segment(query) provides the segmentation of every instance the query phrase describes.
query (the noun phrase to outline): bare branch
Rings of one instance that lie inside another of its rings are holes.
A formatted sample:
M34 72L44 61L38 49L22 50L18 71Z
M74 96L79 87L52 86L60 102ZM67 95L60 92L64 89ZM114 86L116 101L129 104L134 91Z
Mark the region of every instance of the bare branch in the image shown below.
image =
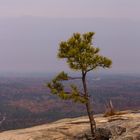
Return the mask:
M6 116L4 115L0 121L0 125L6 120Z
M79 80L80 79L81 81L82 77L68 77L68 80Z

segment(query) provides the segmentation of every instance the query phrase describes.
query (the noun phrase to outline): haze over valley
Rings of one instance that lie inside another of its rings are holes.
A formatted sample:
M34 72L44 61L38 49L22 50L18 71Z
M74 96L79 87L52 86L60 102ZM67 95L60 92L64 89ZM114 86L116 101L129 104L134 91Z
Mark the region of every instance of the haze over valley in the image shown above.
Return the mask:
M79 137L79 133L83 129L82 135L84 139L92 139L93 137L99 139L100 135L107 133L108 140L110 139L110 133L114 137L112 125L118 135L118 140L121 136L126 138L130 133L134 137L140 137L139 130L139 123L140 97L140 35L140 0L109 0L105 1L97 0L73 0L69 1L63 0L19 0L0 0L0 140L2 135L2 140L14 140L18 139L25 140L23 135L30 140L28 130L35 140L48 140L48 136L53 137L58 137L58 139L69 137L74 138ZM19 131L16 133L15 129L31 127L30 129ZM77 125L81 128L79 132L75 131ZM78 119L67 119L67 118L81 117ZM74 137L71 137L71 132L74 132ZM65 126L68 121L72 124ZM60 119L65 119L61 121L53 122ZM15 130L14 131L2 132L8 130ZM37 126L33 130L32 126ZM96 128L96 119L98 120ZM101 120L102 126L99 126ZM127 125L132 123L134 125ZM94 114L96 117L94 120Z
M46 88L45 83L51 80L52 76L36 77L14 77L10 78L6 77L0 77L0 105L1 119L4 115L6 119L1 125L0 128L1 131L4 130L22 128L36 125L50 122L58 120L63 118L81 116L86 115L86 113L84 105L74 103L70 101L63 101L55 95L50 94L50 91ZM140 98L139 94L140 88L140 76L133 76L125 75L127 76L113 75L100 75L101 80L96 80L96 77L91 75L88 77L89 91L92 96L93 105L95 113L104 113L106 109L105 106L111 99L116 110L126 110L133 109L138 110L140 106ZM81 82L76 80L71 82L76 84L81 88ZM70 84L70 82L66 85Z

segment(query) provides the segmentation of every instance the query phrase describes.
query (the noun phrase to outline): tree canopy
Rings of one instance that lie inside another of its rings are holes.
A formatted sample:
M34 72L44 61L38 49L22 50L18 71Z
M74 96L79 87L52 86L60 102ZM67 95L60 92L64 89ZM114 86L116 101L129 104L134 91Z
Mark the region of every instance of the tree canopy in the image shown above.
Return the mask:
M89 32L87 33L82 34L78 33L74 33L73 36L66 41L62 41L60 44L58 53L58 57L62 59L66 59L67 62L69 66L72 70L81 71L81 73L86 74L86 73L95 69L99 67L105 68L109 68L111 66L112 62L110 59L99 54L100 49L93 46L93 44L92 40L95 33L93 32ZM67 80L71 79L70 78L67 73L63 72L60 72L49 84L48 82L48 87L50 88L52 93L57 95L61 98L65 100L70 100L70 99L76 102L78 102L85 103L87 99L83 92L79 91L77 87L75 85L71 85L71 91L65 91L64 88L62 81Z
M81 35L80 33L74 33L73 36L66 41L62 41L60 44L59 52L58 53L58 57L61 58L65 58L70 68L74 70L79 70L87 73L88 72L97 68L98 67L108 68L111 66L112 62L111 60L106 57L99 55L99 53L100 49L93 46L92 39L95 33L93 32L89 32Z
M110 68L112 62L110 59L99 54L100 50L99 48L94 47L92 40L95 33L93 32L89 32L82 34L78 33L74 33L73 36L66 41L62 41L60 44L58 53L58 57L62 59L66 59L66 61L71 69L76 71L80 71L81 75L81 78L83 86L83 91L80 91L77 87L76 85L71 85L71 90L67 91L65 89L63 83L63 81L72 79L69 77L67 73L63 72L60 73L49 83L48 84L49 89L50 87L51 93L58 95L61 99L68 100L72 100L75 102L79 102L85 104L87 111L88 116L90 121L91 133L93 138L96 138L96 123L93 116L93 112L89 94L87 89L86 76L87 73L96 69L99 67L106 68Z

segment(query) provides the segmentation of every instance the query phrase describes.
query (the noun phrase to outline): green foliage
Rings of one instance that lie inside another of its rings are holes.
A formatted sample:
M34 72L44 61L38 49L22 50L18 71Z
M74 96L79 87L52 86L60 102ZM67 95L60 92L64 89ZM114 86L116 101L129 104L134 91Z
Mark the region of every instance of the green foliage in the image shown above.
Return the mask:
M54 94L58 95L61 99L66 100L70 100L70 99L74 101L75 102L85 103L86 102L86 98L80 93L75 85L71 85L71 91L65 91L64 88L62 81L64 80L68 80L68 75L66 73L62 72L56 76L49 84L48 82L48 86L50 89L52 94Z
M57 75L55 79L56 80L60 81L63 80L68 80L68 76L67 73L66 73L63 71Z
M66 59L67 62L70 68L74 70L80 70L82 73L82 77L83 79L83 74L86 75L86 73L99 67L105 68L109 68L111 66L112 62L111 60L107 58L100 55L99 54L99 48L94 47L92 43L92 39L95 33L91 32L87 32L89 33L82 34L78 33L74 33L73 36L66 41L62 41L60 44L58 55L59 58ZM66 92L64 89L64 85L63 85L62 81L71 79L70 78L66 73L62 72L56 76L49 84L48 82L48 87L50 88L51 92L52 93L58 95L61 99L68 100L73 100L74 102L87 103L88 99L87 93L81 93L77 88L75 85L71 85L71 91Z
M100 55L99 54L100 49L93 46L92 41L92 39L95 33L91 32L86 33L81 35L80 33L74 33L72 37L66 41L61 42L60 45L58 56L60 58L65 58L70 68L74 70L78 70L86 72L96 69L98 67L108 68L111 66L112 62L111 60L106 57L104 57Z
M90 98L89 94L87 90L86 78L86 74L90 71L91 71L99 67L105 68L109 68L111 66L112 62L111 60L106 57L99 55L99 48L94 47L92 43L92 39L95 33L93 32L87 32L89 33L82 34L78 33L74 33L73 36L66 41L62 41L60 44L58 55L59 58L66 59L67 62L69 66L72 70L80 71L82 76L83 92L83 93L80 92L75 85L71 85L71 91L66 92L64 89L64 85L62 84L62 80L69 80L70 76L69 78L68 75L66 73L62 72L55 77L48 85L51 91L51 93L58 95L61 99L68 100L73 100L74 102L78 102L82 103L86 105L87 113L89 117L91 129L91 131L93 138L95 138L96 128L96 124L93 115L93 113L90 102Z

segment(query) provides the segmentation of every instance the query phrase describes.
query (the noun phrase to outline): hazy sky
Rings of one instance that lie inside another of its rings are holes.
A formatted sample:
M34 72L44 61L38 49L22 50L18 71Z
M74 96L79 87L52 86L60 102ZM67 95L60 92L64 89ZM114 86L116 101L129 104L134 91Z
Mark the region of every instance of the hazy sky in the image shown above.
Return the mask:
M118 17L122 17L136 19L140 19L140 0L0 0L0 16L22 16L27 15L38 16L57 17Z
M122 73L140 73L140 67L139 63L140 57L139 53L140 51L140 35L139 37L140 29L140 0L0 0L0 73L5 72L54 72L67 69L65 63L61 61L58 61L56 57L58 46L61 40L65 40L72 35L73 32L81 32L94 31L96 32L95 39L95 45L101 48L101 53L109 57L113 60L113 64L112 69L107 72Z

